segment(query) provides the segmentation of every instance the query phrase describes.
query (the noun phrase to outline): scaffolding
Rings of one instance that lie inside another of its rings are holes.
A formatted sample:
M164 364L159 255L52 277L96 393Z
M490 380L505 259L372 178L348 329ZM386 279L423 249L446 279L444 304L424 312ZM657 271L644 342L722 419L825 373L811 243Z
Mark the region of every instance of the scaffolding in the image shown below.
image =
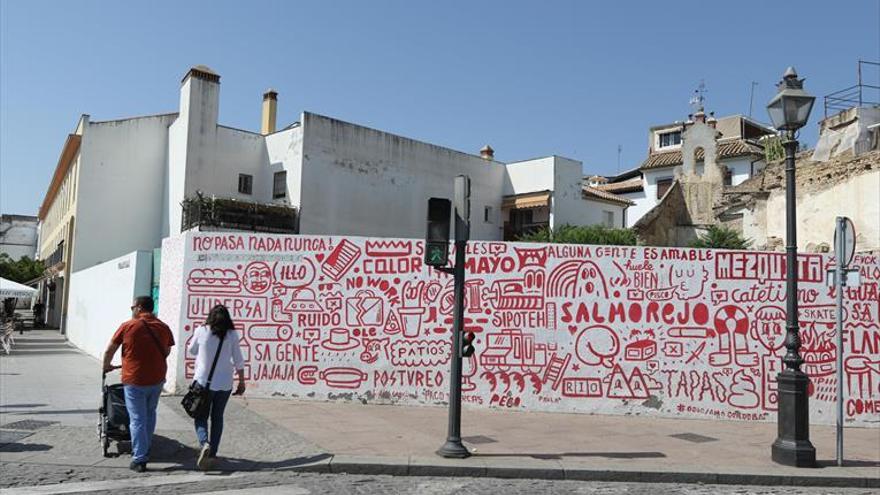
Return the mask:
M880 86L877 85L865 84L863 77L863 65L876 66L880 73L880 62L875 62L858 60L857 75L857 84L824 96L824 108L825 118L829 117L829 110L832 115L838 112L847 110L854 107L858 107L880 105Z

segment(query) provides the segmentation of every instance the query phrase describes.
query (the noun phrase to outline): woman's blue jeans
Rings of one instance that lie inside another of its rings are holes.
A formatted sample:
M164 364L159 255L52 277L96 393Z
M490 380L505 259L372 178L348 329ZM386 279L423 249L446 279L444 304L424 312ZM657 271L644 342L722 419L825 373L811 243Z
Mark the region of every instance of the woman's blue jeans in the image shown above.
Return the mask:
M231 390L227 391L210 391L211 397L211 407L208 417L194 419L196 433L198 438L199 444L203 446L206 442L210 444L210 455L215 456L217 454L223 430L223 417L226 406L231 394ZM208 425L210 417L210 439L209 441Z

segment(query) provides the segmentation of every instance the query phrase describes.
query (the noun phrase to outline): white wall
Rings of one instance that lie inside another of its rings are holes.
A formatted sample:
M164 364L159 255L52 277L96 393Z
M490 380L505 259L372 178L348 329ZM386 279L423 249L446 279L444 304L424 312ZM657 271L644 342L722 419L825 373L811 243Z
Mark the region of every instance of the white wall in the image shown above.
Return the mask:
M72 274L69 301L66 332L68 340L74 345L96 358L100 358L112 336L121 324L132 317L130 307L134 297L151 293L152 253L145 251L137 251Z
M253 202L268 203L271 199L271 175L268 168L268 157L264 135L218 126L215 144L209 147L211 153L210 166L203 167L197 179L198 188L207 195ZM239 174L250 174L253 178L253 191L251 195L238 193L238 182Z
M175 337L176 344L172 348L167 360L168 364L165 389L173 393L180 392L177 388L178 376L183 377L183 355L187 344L186 339L179 339L189 328L181 328L181 322L184 318L186 311L186 303L179 295L184 289L184 261L183 254L186 247L185 242L190 240L189 233L176 235L163 239L162 245L160 274L159 309L158 317L169 326Z
M3 215L0 224L0 253L5 253L10 256L13 260L17 260L24 256L34 259L36 254L38 234L38 223L36 218L17 216L19 215Z
M626 209L626 226L627 228L631 227L646 213L655 206L656 202L648 198L643 187L643 191L637 191L626 193L618 193L617 195L630 200L635 203Z
M799 247L803 249L809 244L826 243L833 248L834 219L838 216L847 216L853 220L857 236L857 251L880 251L880 199L877 194L880 189L880 172L872 172L859 175L825 190L806 194L798 193L797 202L797 236ZM754 240L756 245L765 245L769 236L785 239L785 193L783 189L773 190L766 202L759 202L755 210L743 210L743 235Z
M215 158L218 132L217 119L219 112L219 83L187 75L181 85L178 116L169 132L168 163L168 192L166 196L168 208L168 231L173 234L180 232L182 212L180 205L184 199L193 195L203 187L200 181L211 178Z
M581 162L561 157L553 156L553 188L550 226L554 229L566 224L577 225L587 225L600 222L593 222L591 216L597 213L592 211L591 204L583 199L583 171Z
M581 162L563 157L551 156L507 164L508 180L504 195L518 194L548 190L552 191L551 198L551 210L549 216L550 228L557 228L565 224L576 225L585 225L604 224L603 211L611 211L614 216L614 226L623 227L623 207L606 202L583 199L583 171Z
M301 205L302 167L303 151L303 134L301 125L293 128L277 132L266 136L265 140L268 162L269 198L271 198L274 173L281 171L287 171L287 196L284 201L280 200L278 202L298 207ZM271 202L277 202L273 198Z
M500 212L505 180L505 169L503 164L452 150L310 113L303 113L303 138L302 192L301 197L302 215L300 233L411 237L424 237L427 200L431 197L453 198L454 177L461 173L471 177L471 205L473 222L470 235L472 239L502 239ZM484 206L491 206L497 218L494 223L481 222Z
M123 253L159 247L162 233L164 185L164 175L168 137L167 129L175 117L173 114L104 122L91 122L84 130L82 138L72 271L76 272L116 257Z
M731 173L731 185L735 186L743 182L752 176L752 157L739 157L731 159L719 161L721 165L727 166ZM754 163L754 172L757 173L764 167L764 160L759 160Z
M667 168L648 170L643 171L643 178L644 192L646 199L649 203L651 208L659 202L659 198L657 198L657 181L663 179L674 179L674 171L672 166Z
M272 172L281 168L269 166L268 141L266 137L258 133L218 125L217 120L219 109L219 84L194 77L187 77L180 88L180 108L179 117L169 129L168 162L166 195L163 204L167 205L163 227L164 236L180 233L182 218L181 202L196 195L197 190L207 197L213 196L267 204L272 201ZM238 191L239 174L251 175L253 179L252 194L243 194ZM278 143L280 139L273 137L273 143Z
M555 185L555 157L551 156L531 160L509 163L506 166L508 178L505 185L504 195L511 195L550 190L554 190Z
M551 226L557 228L565 224L576 225L604 225L604 211L611 211L614 217L614 227L623 227L623 207L609 202L583 198L583 175L581 162L561 157L553 157L554 163L554 191L552 199L553 203Z

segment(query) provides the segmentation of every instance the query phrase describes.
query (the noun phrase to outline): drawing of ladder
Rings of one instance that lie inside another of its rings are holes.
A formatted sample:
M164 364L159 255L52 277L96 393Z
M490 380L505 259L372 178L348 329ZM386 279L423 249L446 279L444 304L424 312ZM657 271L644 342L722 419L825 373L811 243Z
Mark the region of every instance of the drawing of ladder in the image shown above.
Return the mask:
M557 390L566 369L571 359L571 354L567 354L564 359L558 357L558 354L554 353L550 359L546 368L542 382L545 384L552 380L552 389Z

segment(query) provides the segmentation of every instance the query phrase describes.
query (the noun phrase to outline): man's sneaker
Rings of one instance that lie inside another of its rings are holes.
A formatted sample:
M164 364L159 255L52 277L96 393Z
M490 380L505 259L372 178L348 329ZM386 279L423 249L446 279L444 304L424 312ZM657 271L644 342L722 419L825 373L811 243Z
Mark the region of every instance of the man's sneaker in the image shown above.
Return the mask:
M131 470L135 472L142 473L146 471L146 464L144 463L131 462L129 468Z
M206 442L202 447L199 454L197 461L197 465L200 470L209 470L211 462L210 453L210 445Z

